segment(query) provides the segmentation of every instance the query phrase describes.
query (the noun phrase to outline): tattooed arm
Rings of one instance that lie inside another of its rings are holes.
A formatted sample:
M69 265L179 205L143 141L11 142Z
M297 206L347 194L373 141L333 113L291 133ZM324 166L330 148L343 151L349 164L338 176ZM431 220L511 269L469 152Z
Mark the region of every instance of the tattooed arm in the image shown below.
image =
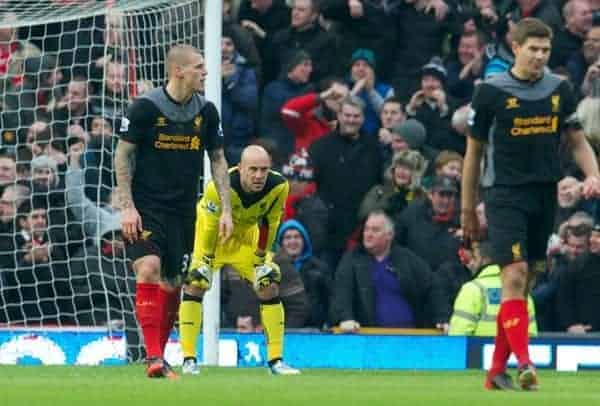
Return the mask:
M228 165L224 155L224 150L220 148L208 151L211 164L211 170L214 183L218 193L221 204L221 215L219 223L219 234L222 242L226 241L231 235L233 231L233 223L231 211L230 190L230 183L228 169Z
M132 196L131 186L135 165L136 151L137 145L120 139L116 147L114 162L120 203L123 211L121 221L123 237L130 242L136 241L142 230L142 220L134 204Z

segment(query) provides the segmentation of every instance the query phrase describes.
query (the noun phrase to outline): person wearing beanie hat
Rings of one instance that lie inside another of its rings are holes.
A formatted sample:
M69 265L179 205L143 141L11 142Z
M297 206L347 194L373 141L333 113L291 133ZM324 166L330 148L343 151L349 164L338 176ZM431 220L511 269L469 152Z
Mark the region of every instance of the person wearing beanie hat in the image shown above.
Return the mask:
M392 134L396 134L400 136L405 143L408 149L419 150L425 142L427 133L425 128L422 123L415 119L408 119L391 128Z
M286 71L281 74L279 78L269 83L264 89L262 97L262 103L260 111L260 137L271 140L276 146L280 155L287 157L294 151L294 136L286 126L284 119L282 107L289 101L299 96L307 94L314 88L310 80L313 67L312 60L309 53L302 51L297 51L292 58L288 60Z
M361 131L370 136L376 136L381 124L379 118L385 100L394 96L394 92L393 87L388 84L377 81L375 71L376 61L373 51L369 49L359 48L353 52L351 59L349 79L348 84L351 89L351 93L361 98L365 104L365 120Z
M289 27L279 31L272 37L264 59L265 65L272 64L281 72L284 68L284 64L295 51L302 50L307 52L312 56L313 68L311 80L317 82L326 78L337 72L338 61L337 56L338 43L337 36L326 30L319 24L320 6L320 0L294 0L291 9L291 23Z
M438 150L459 150L464 141L454 134L451 124L451 118L456 106L455 101L447 95L444 86L447 77L447 73L439 57L434 57L425 65L421 68L421 88L414 93L406 107L406 112L408 117L417 119L424 125L427 131L427 144L432 147Z
M303 50L297 50L289 55L283 66L284 70L284 73L288 74L294 70L297 66L308 62L312 64L312 59L309 53Z

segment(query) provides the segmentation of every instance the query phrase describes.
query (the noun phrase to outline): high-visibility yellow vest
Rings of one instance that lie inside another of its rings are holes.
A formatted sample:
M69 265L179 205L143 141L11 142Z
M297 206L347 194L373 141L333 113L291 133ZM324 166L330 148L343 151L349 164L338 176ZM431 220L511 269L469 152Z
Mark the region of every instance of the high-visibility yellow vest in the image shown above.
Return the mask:
M450 321L449 334L454 335L496 336L496 319L501 305L501 279L500 275L501 269L498 265L489 265L482 270L475 279L464 284L461 289L455 301L453 313ZM537 326L535 318L535 310L532 298L528 294L529 336L537 336Z

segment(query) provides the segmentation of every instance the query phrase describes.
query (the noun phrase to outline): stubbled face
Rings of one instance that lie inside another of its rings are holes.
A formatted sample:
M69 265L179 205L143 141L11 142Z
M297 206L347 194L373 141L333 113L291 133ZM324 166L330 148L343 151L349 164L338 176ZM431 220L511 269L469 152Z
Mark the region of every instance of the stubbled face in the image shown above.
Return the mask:
M340 128L340 133L346 135L355 135L359 134L360 129L364 122L364 115L361 109L357 107L347 104L343 104L341 110L338 115L338 117Z
M182 82L183 88L190 89L194 92L199 92L204 90L204 86L207 73L203 56L195 52L189 55L186 62L176 68L179 74L177 75Z
M515 56L515 67L528 78L533 80L542 76L545 67L550 57L551 47L551 40L548 38L540 38L530 37L521 45L520 45L513 41L513 52Z
M271 166L271 161L269 156L260 154L262 155L252 156L242 159L239 165L240 179L243 189L248 192L254 193L262 191L264 189Z

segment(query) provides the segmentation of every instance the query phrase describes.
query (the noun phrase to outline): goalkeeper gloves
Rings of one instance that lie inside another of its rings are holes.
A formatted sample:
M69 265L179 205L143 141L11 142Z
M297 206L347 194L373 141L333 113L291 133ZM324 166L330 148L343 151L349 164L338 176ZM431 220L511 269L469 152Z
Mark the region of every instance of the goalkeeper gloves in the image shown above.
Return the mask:
M255 273L255 277L254 286L255 290L259 290L268 287L272 283L281 283L281 273L280 269L278 265L272 262L264 262L264 257L262 257L262 264L260 261L256 262L254 267Z
M203 290L207 290L211 287L212 281L212 269L214 257L205 255L198 266L189 270L187 275L186 282L191 286L193 286Z

